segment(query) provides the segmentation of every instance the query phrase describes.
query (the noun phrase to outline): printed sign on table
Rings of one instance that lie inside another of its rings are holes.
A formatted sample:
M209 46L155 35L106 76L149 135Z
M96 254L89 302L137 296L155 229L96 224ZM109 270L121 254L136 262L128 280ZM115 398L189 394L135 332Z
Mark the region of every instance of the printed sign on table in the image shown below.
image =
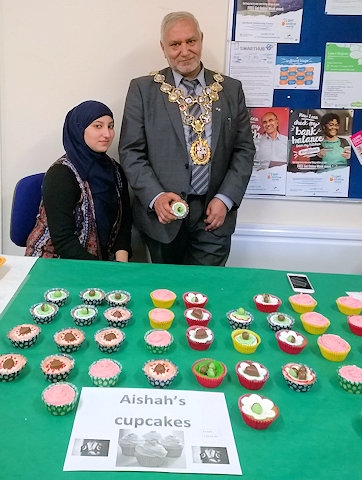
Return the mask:
M242 475L224 394L220 392L214 393L195 391L147 389L107 388L95 388L83 387L81 394L70 439L64 466L65 471L152 471L167 472Z

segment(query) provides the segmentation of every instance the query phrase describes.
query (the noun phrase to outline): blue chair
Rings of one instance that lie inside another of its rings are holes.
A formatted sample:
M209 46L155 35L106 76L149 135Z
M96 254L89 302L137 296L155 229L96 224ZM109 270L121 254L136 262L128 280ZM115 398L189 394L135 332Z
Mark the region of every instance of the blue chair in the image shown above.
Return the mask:
M18 181L14 190L11 214L10 227L10 237L12 242L18 246L25 247L27 239L30 233L35 225L41 199L41 192L42 184L45 173L37 173L23 178Z

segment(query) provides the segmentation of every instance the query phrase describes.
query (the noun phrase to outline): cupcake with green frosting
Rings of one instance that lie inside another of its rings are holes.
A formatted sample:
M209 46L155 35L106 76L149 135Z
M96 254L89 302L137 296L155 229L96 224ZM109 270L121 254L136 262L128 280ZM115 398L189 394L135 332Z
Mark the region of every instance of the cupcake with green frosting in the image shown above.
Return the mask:
M83 303L87 305L101 305L103 301L105 298L105 293L102 289L96 288L90 288L84 290L80 292L80 297Z
M58 311L58 306L53 303L47 302L39 303L34 305L30 308L30 312L35 322L39 324L47 324L51 322L54 318Z
M84 305L79 305L75 307L71 310L71 315L73 319L75 324L79 326L87 326L93 324L97 316L98 312L97 308L92 305L88 305L82 304Z
M239 328L243 329L247 329L253 321L254 319L253 315L242 307L233 310L231 310L226 314L230 327L234 330Z
M207 388L214 388L220 385L225 377L227 372L227 368L225 364L221 362L214 359L208 358L203 358L193 363L192 367L192 371L198 383L203 386Z
M231 336L234 348L238 351L242 353L253 353L257 348L261 342L260 336L256 333L250 330L246 329L237 329L232 332Z
M69 293L66 289L62 288L54 288L47 290L44 294L44 298L46 302L50 302L57 305L58 306L63 306L68 298L69 297Z

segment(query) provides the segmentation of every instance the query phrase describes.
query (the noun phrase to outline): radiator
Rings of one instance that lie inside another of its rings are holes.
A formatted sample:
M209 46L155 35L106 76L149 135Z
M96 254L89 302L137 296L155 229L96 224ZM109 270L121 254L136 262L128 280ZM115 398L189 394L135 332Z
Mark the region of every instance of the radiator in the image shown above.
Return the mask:
M296 272L309 272L362 274L362 230L357 230L330 228L307 227L283 225L238 224L232 238L231 251L227 266L274 269L275 270L286 270Z

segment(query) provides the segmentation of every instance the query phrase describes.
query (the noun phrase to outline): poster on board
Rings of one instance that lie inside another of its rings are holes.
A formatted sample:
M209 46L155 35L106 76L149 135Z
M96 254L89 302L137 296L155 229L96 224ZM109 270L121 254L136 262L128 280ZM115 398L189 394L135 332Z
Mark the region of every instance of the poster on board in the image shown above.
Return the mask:
M247 195L258 194L265 194L284 195L286 186L286 176L288 157L288 132L289 108L279 107L273 107L269 108L249 108L249 112L251 125L256 152L254 159L253 170L246 192Z
M287 172L287 183L286 194L290 196L309 196L348 197L350 169L351 146L349 139L352 130L353 110L307 109L309 110L291 110L289 128L290 151Z
M235 31L235 41L267 42L290 43L299 43L302 19L304 0L235 0L237 9Z
M326 0L325 7L325 13L328 15L362 15L362 4L361 0Z

